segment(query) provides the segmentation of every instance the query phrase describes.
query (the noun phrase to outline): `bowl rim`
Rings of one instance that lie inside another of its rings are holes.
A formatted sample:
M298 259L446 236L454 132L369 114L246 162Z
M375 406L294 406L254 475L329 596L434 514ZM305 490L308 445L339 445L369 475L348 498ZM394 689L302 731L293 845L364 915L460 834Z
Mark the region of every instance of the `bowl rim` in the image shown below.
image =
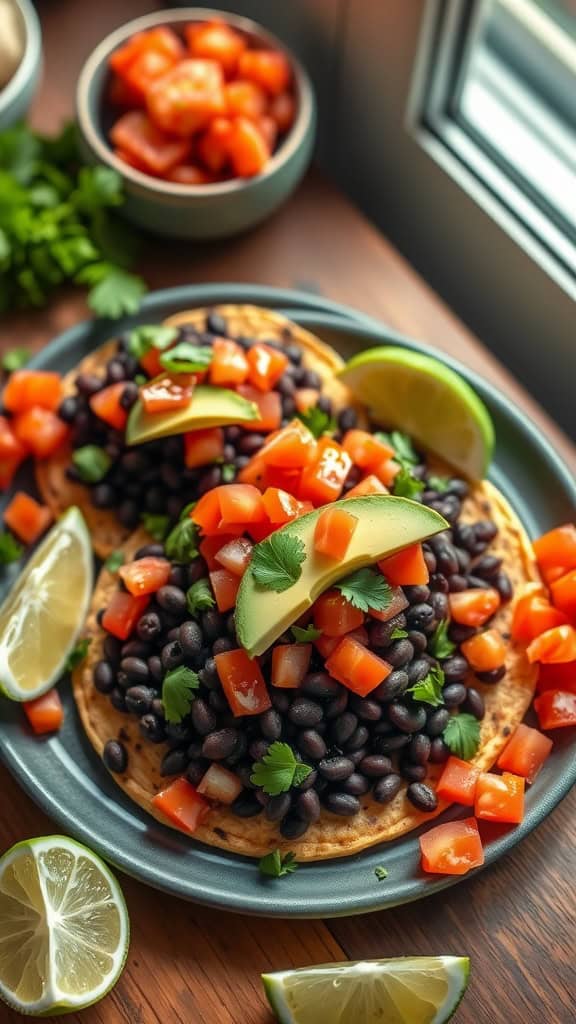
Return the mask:
M76 88L76 110L79 127L91 149L101 161L114 169L133 184L149 192L174 197L211 197L235 194L260 184L279 170L301 146L314 115L314 94L310 78L298 58L271 32L253 20L233 13L212 8L188 7L156 11L125 23L106 36L94 49L81 69ZM115 49L134 33L165 24L184 23L191 21L207 21L215 18L222 19L234 27L259 39L286 54L290 61L297 87L298 103L296 118L288 134L261 174L248 178L235 177L223 182L192 185L169 182L141 172L116 157L111 148L101 137L90 111L89 97L95 73Z
M21 15L24 28L24 51L19 64L11 78L0 92L0 114L7 110L11 104L33 78L42 58L41 30L38 15L30 0L13 0L14 5Z

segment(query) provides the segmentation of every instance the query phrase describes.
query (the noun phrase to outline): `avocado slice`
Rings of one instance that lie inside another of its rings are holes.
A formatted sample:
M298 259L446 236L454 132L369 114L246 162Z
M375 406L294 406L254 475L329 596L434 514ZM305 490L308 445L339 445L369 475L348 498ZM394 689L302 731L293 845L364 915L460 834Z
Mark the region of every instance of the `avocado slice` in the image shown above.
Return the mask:
M245 399L234 391L224 388L202 385L195 389L189 406L171 412L150 414L146 413L140 400L135 403L128 418L126 429L126 444L135 445L163 437L180 434L188 431L248 422L258 417L258 410L255 404Z
M277 533L289 534L303 541L306 555L300 578L289 588L279 593L262 587L255 579L249 568L244 574L238 593L235 614L236 631L240 643L251 657L260 655L310 607L319 595L339 580L353 572L449 528L447 521L437 512L413 500L389 495L372 495L342 499L329 506L344 509L359 518L344 561L337 562L314 552L314 530L323 508L317 509L282 527Z

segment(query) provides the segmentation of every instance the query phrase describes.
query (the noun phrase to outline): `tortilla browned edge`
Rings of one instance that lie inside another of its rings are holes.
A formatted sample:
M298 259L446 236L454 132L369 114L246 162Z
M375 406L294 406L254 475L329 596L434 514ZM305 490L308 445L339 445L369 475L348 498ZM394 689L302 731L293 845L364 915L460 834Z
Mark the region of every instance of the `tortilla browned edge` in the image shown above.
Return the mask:
M483 770L489 769L496 761L507 740L528 709L535 689L536 669L528 663L524 648L515 644L509 636L514 604L529 585L539 579L530 543L522 526L508 503L492 484L483 482L476 486L464 505L463 518L467 520L490 517L498 523L499 533L490 550L503 559L503 566L513 582L515 593L514 601L501 609L493 621L508 643L507 675L498 685L482 685L472 675L469 680L483 695L487 713L481 725L481 744L473 763ZM193 836L200 841L236 853L258 858L273 849L292 850L300 862L350 855L374 844L395 839L441 813L448 805L442 801L433 814L426 815L416 810L407 799L404 790L389 805L381 806L368 797L361 798L362 810L353 819L343 819L325 811L300 840L282 841L275 824L268 822L263 815L249 819L236 818L226 806L215 807ZM128 771L113 778L129 797L164 824L169 824L151 805L152 796L171 782L159 774L165 744L155 745L141 739L136 720L115 710L107 698L95 689L92 682L93 667L102 656L103 633L96 623L97 609L106 607L118 581L104 569L98 580L87 628L92 641L88 658L73 674L74 693L85 730L94 748L100 756L107 739L120 738L129 752ZM128 559L145 538L140 530L124 547ZM431 766L429 780L433 786L443 766Z
M226 305L209 309L203 308L179 313L167 319L166 324L177 326L188 324L204 330L208 312L215 311L225 316L231 336L246 336L288 345L294 341L303 351L303 365L319 374L323 383L323 391L332 398L335 411L352 404L359 410L346 387L333 376L343 366L343 362L336 352L307 331L271 310L253 306ZM103 559L123 545L132 531L119 523L113 511L95 508L91 502L88 488L69 479L65 473L71 462L71 451L67 445L50 458L36 463L36 481L44 502L49 506L55 518L74 504L81 510L91 534L94 550ZM78 366L63 377L63 395L75 394L75 379L81 372L103 377L108 360L116 353L116 340L111 340L83 359Z

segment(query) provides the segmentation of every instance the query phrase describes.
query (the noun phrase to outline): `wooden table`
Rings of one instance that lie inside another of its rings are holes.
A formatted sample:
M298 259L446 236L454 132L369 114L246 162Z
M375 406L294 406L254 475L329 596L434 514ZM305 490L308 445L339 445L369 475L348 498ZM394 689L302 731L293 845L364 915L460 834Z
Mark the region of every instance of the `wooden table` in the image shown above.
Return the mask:
M472 984L457 1017L458 1024L568 1024L576 1018L573 1005L576 905L572 880L576 872L576 791L572 793L545 823L505 859L461 886L417 904L366 916L327 921L266 921L202 909L155 892L126 877L121 878L131 915L132 941L126 969L114 991L98 1006L60 1020L95 1024L271 1024L258 976L263 971L338 960L411 954L466 953L473 957ZM201 247L155 243L143 268L152 287L207 281L245 281L313 290L362 309L404 332L433 343L467 363L499 385L554 442L568 464L576 470L576 451L545 415L394 250L324 178L313 172L287 207L255 233L227 244ZM34 109L34 124L48 131L71 113L73 86L80 64L92 45L115 25L151 8L153 4L99 0L94 4L43 1L42 9L47 57L44 85ZM87 315L79 295L63 295L45 312L4 321L0 326L1 348L27 343L40 347L59 331ZM0 794L0 849L27 837L50 833L55 828L6 774ZM22 1018L4 1009L0 1021L11 1024Z

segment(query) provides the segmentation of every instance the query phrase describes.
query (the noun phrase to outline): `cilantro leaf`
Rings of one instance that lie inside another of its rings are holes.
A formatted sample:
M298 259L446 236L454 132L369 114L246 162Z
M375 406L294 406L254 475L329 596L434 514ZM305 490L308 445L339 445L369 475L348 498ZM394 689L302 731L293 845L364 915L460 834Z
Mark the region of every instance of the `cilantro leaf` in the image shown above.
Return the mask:
M168 348L177 338L179 333L177 328L164 325L141 325L130 332L128 344L130 354L137 359L141 358L145 355L153 348L162 351Z
M164 368L173 372L195 373L205 370L210 366L213 356L212 348L195 345L189 342L182 342L162 354L159 361Z
M71 201L79 210L89 213L93 213L104 207L118 206L122 204L122 179L119 173L113 169L101 166L84 167L79 170L77 187L71 197Z
M65 667L65 671L73 671L87 656L89 646L92 641L90 637L84 637L79 640L70 652L66 661Z
M186 600L188 611L194 617L198 612L210 609L215 605L215 599L207 579L201 578L191 585L186 594Z
M304 412L295 414L299 418L313 435L317 439L326 433L333 433L336 428L336 420L329 414L316 406L312 406Z
M447 477L430 474L427 479L427 486L431 489L439 492L440 493L444 493L450 488L450 478Z
M464 760L470 760L477 752L480 742L480 723L473 715L466 713L453 714L443 732L443 740L449 748L452 754Z
M145 374L135 374L134 381L138 387L140 387L147 383L148 379Z
M115 550L107 557L104 563L104 568L112 573L116 573L124 563L125 559L124 553L120 550Z
M386 444L393 448L395 460L405 467L409 467L419 463L419 457L414 448L410 437L399 431L395 430L389 433L383 432L378 432L375 436Z
M374 870L374 872L378 881L385 880L388 876L388 871L385 867L381 866L377 866Z
M399 496L411 499L415 499L421 494L424 489L424 483L413 475L409 468L403 465L394 479L392 492L395 496Z
M288 852L285 854L281 854L280 849L276 850L265 856L260 860L258 865L260 873L266 876L276 878L282 877L290 874L297 870L298 866L293 852Z
M25 348L16 348L6 352L2 358L2 368L5 372L9 373L22 368L28 363L31 357L31 352Z
M0 533L0 565L6 565L18 560L22 555L24 551L24 547L19 543L11 533L4 531Z
M88 294L88 305L98 317L117 318L125 314L136 313L139 308L141 300L147 289L143 279L113 264L109 263L104 265L106 269L98 282L93 285Z
M366 612L371 609L382 611L390 605L392 598L391 588L382 575L370 568L366 567L358 570L334 585L352 606Z
M410 635L407 630L395 626L391 635L390 639L393 640L406 638Z
M190 564L198 555L198 528L184 508L177 524L171 530L166 539L165 548L167 556L173 561L183 564Z
M272 590L278 593L287 590L300 578L302 571L301 566L305 558L305 550L303 541L299 538L283 531L278 531L254 547L250 566L250 570L259 584L265 589Z
M306 643L315 640L322 636L322 631L316 628L312 625L308 625L305 629L297 626L290 627L296 643Z
M434 657L441 660L448 658L453 654L457 646L448 636L448 620L443 619L438 624L428 642L428 649L430 654Z
M191 669L182 665L167 673L163 680L162 691L162 699L166 720L171 723L179 723L189 712L195 693L199 686L199 676Z
M101 447L94 445L87 445L75 450L72 455L72 462L76 469L81 480L85 482L94 484L100 482L108 472L112 464L112 460L109 454Z
M253 784L262 788L265 793L273 796L289 790L292 785L299 785L313 771L311 767L297 761L293 751L289 744L276 741L271 744L262 760L253 763L253 773L249 779Z
M236 468L234 464L230 463L231 464L223 464L221 468L221 472L222 478L223 483L230 483L234 481L237 472Z
M434 707L443 705L442 689L444 684L444 674L441 668L437 666L433 666L425 678L415 684L406 691L412 694L414 700L428 704Z
M168 515L148 513L142 513L141 520L144 527L151 536L159 542L163 541L168 530L170 520Z

